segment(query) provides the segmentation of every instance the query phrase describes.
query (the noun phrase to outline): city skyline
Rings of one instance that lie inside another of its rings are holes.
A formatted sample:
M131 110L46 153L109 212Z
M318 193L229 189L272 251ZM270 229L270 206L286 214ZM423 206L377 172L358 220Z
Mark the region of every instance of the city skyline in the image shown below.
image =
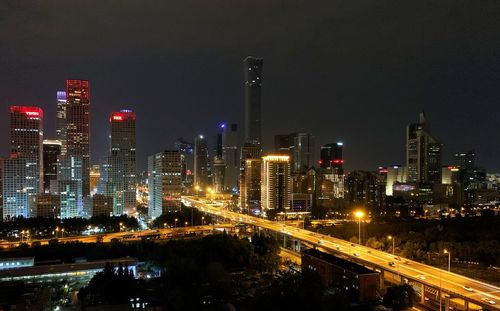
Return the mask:
M499 139L495 125L496 105L500 100L497 84L499 44L490 32L480 32L482 28L495 29L499 25L495 15L473 3L458 4L450 2L434 6L427 4L402 4L396 7L384 3L375 9L367 2L342 6L335 2L318 4L315 8L292 2L285 11L277 2L266 3L266 8L254 3L235 8L222 1L219 7L198 3L203 9L192 10L177 4L165 4L154 10L148 5L127 12L127 2L120 14L106 14L111 26L100 29L101 37L87 36L85 42L68 42L74 35L92 33L96 26L59 27L67 22L66 15L57 13L69 8L66 4L40 6L33 4L42 13L21 26L17 18L30 16L32 6L4 4L2 8L9 9L9 18L2 21L3 29L17 29L3 33L0 66L4 73L0 85L0 107L4 112L11 105L41 106L49 117L55 114L54 93L62 87L65 80L73 78L88 79L92 84L91 126L92 140L92 163L98 163L98 158L106 154L107 144L107 130L106 115L128 106L137 113L138 165L145 171L147 156L172 147L176 138L183 137L191 141L199 133L211 136L220 122L237 123L243 133L244 94L242 60L249 54L265 60L262 91L262 123L264 150L271 150L275 133L306 132L315 135L317 146L337 141L345 142L345 169L374 169L380 165L403 164L405 159L405 128L421 110L426 112L434 134L443 144L444 164L450 163L455 151L476 149L478 165L499 172L498 157L500 146L490 143ZM81 4L79 19L98 20L105 9L94 11L91 4ZM148 14L172 18L150 18L132 32L126 21ZM48 32L42 37L59 43L49 46L42 40L31 35L39 25L48 25ZM47 138L55 138L55 120L47 117L44 125ZM281 19L273 19L274 14L256 14L251 21L245 16L248 11L264 12L281 10ZM231 16L221 23L216 22L216 10L226 11L234 8ZM0 155L6 156L9 138L4 133L0 138ZM3 113L0 117L0 132L6 133L9 124ZM147 133L160 131L167 133L152 141ZM190 12L192 16L184 21L174 16ZM308 22L308 13L316 14L315 22ZM344 28L344 18L356 21ZM449 19L449 6L457 13ZM22 46L33 40L29 51ZM64 52L54 46L68 46ZM128 51L116 56L117 49ZM444 19L448 27L439 27ZM167 32L175 26L178 32Z

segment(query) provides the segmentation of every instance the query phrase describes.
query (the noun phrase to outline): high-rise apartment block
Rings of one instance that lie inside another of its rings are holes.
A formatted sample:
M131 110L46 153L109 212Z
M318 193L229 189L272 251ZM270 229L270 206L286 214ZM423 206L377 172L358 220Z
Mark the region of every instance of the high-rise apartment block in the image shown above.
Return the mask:
M148 215L152 218L156 218L164 213L172 210L176 210L180 208L180 197L182 189L182 154L177 150L167 150L148 157Z
M222 136L222 157L224 161L225 165L225 175L224 186L226 190L231 191L237 190L240 171L240 160L238 139L237 124L223 124L221 126L223 131Z
M249 214L253 211L260 211L261 191L261 166L262 160L258 158L248 158L243 161L240 179L240 206L243 211L244 212Z
M313 135L306 133L292 133L293 141L292 164L293 172L299 172L303 173L315 165L315 161L316 157L315 155L316 151L315 142L315 138Z
M56 139L61 142L61 155L65 155L67 150L66 129L66 91L57 91L57 96L56 119Z
M285 213L290 209L291 189L291 181L290 156L269 155L262 157L261 188L261 202L262 212L266 215L272 211L276 213Z
M329 173L339 174L343 174L343 165L344 161L343 156L343 142L338 142L336 143L331 143L321 146L320 151L320 158L319 165L322 170Z

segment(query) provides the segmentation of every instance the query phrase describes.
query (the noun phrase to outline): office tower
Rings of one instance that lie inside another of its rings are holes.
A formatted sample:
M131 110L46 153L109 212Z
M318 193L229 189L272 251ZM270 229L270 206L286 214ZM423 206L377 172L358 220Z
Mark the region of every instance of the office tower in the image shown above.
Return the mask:
M83 168L83 156L72 156L68 154L64 156L59 156L58 161L58 174L57 176L58 190L60 197L60 208L61 218L66 218L81 217L83 214L83 177L84 173Z
M459 181L459 175L460 169L456 166L451 166L445 165L443 166L442 167L442 184L445 185L450 185L457 184Z
M34 176L26 176L30 179L35 178L37 183L35 192L41 192L43 188L43 113L42 109L38 107L18 106L10 106L10 127L11 149L11 158L24 158L28 160L27 165L37 165L38 174Z
M85 80L66 80L66 135L67 155L73 157L80 157L82 169L82 195L87 197L90 193L90 126L90 105L89 82ZM72 163L72 160L67 160L67 163Z
M100 180L100 165L96 164L98 165L92 165L90 172L90 181L91 195L93 195L97 193Z
M61 142L61 155L65 155L67 150L66 129L66 91L57 91L57 97L56 120L56 139Z
M167 150L148 157L148 214L150 218L155 218L167 212L174 210L178 210L181 206L180 201L180 197L182 189L182 154L177 150Z
M224 161L225 165L225 189L232 192L236 192L238 188L238 182L240 170L240 163L238 149L238 131L237 124L222 124L221 127L223 131L222 138L222 157Z
M217 193L223 193L225 190L225 163L224 161L221 157L217 156L214 158L213 165L213 190Z
M199 135L195 138L194 155L194 185L199 187L204 190L209 184L209 179L208 181L209 173L209 158L207 142L203 135Z
M184 183L188 182L188 177L192 177L192 176L194 169L194 155L193 157L194 149L194 144L186 141L182 138L178 138L175 142L175 149L179 151L183 156L184 159L183 164L183 179Z
M58 164L57 160L61 153L61 149L62 145L59 140L43 140L43 193L52 193L51 190L55 188L53 184L57 182L57 164ZM52 187L50 186L52 182Z
M261 157L261 149L260 145L256 145L249 143L244 143L244 144L241 149L240 156L241 162L242 160L242 166L243 164L245 159L257 159Z
M129 110L122 110L118 112L112 112L110 116L111 135L110 156L112 162L113 180L115 184L114 190L115 204L114 209L116 214L120 214L125 213L129 215L135 214L136 208L136 118L136 114Z
M455 153L455 155L456 165L462 170L466 172L471 172L474 170L475 166L475 151L473 150L467 150L469 151L459 152Z
M304 172L308 169L314 166L315 162L315 151L316 153L315 144L315 137L310 134L306 133L294 133L293 136L293 159L292 157L293 171L296 172Z
M275 135L275 153L282 155L290 155L291 157L291 151L293 148L293 136L289 134L282 134L278 135Z
M36 216L46 218L60 218L60 196L56 194L45 193L43 194L38 194L37 199Z
M99 194L97 194L92 197L92 216L112 216L113 214L113 197L103 195Z
M347 174L345 184L346 182L346 198L348 203L352 206L357 205L369 207L375 207L378 203L378 199L377 174L373 172L363 171L354 171Z
M22 216L27 217L36 216L36 194L40 192L43 188L43 144L43 132L42 128L43 122L43 112L39 107L16 106L10 106L10 129L11 153L10 158L5 160L4 164L3 179L3 218Z
M245 141L257 145L261 145L262 140L261 137L261 97L262 75L263 59L249 56L244 59L245 92Z
M285 213L285 219L286 217L286 212L290 209L291 189L291 180L290 157L288 156L270 155L262 157L261 180L261 206L264 216L268 215L271 213Z
M343 174L343 162L344 164L343 155L343 142L338 142L336 143L331 143L324 145L320 147L320 162L319 160L320 167L323 171L327 171L328 173Z
M386 168L386 184L385 195L388 196L392 196L393 194L393 185L396 183L405 183L407 180L407 170L405 166L397 165L392 165Z
M430 134L428 125L425 119L424 113L420 113L419 120L417 123L412 123L407 126L407 143L406 148L408 176L408 182L413 183L441 183L441 159L442 147L440 143Z
M240 187L240 206L244 213L253 214L260 212L261 188L261 159L250 158L243 161L243 164L241 172Z

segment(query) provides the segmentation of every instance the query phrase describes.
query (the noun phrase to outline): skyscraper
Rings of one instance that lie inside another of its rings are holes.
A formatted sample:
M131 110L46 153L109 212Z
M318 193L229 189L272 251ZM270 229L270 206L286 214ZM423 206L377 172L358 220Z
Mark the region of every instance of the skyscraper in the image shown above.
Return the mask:
M262 211L265 215L269 215L269 213L285 213L290 209L291 189L291 179L290 160L289 156L270 155L262 157L261 188L261 205Z
M293 150L292 144L293 146L293 136L289 134L281 134L279 135L275 135L275 153L282 155L290 155L292 148Z
M263 59L250 56L247 56L244 61L245 89L245 141L253 144L260 145L262 141L261 136L261 95L262 77Z
M43 186L43 193L51 193L50 190L55 188L54 185L57 181L57 164L58 164L57 160L61 153L61 142L57 140L43 140ZM51 182L54 186L51 187Z
M199 135L195 138L194 155L194 185L198 186L202 189L204 189L208 186L209 182L208 178L209 174L209 158L207 142L203 135Z
M115 186L114 192L115 202L114 210L116 214L126 213L130 215L134 215L136 208L136 118L136 114L130 110L122 110L118 112L112 112L110 116L111 135L110 150L110 155L112 163L113 179Z
M89 81L85 80L66 80L66 125L67 155L74 157L81 157L82 173L82 193L85 197L90 194L90 107Z
M61 142L61 154L64 155L66 154L67 145L66 134L66 91L57 91L57 97L56 120L56 139Z
M293 171L302 173L306 171L310 168L314 166L316 157L315 154L316 151L315 146L315 137L308 133L294 133L293 136L293 156L292 160L293 166Z
M320 168L329 173L343 174L343 162L344 164L343 155L343 142L338 142L336 143L332 143L321 146L320 151Z
M148 157L148 217L155 218L170 210L176 210L180 208L180 197L182 189L182 154L177 150L167 150Z
M83 172L83 165L82 156L72 156L68 154L63 156L62 155L58 157L58 174L57 176L58 190L60 197L60 210L61 218L70 218L83 216Z
M249 158L244 160L242 166L242 170L240 182L240 207L244 212L249 214L253 211L260 211L261 191L261 159Z
M441 161L442 145L430 134L428 125L426 122L424 113L420 113L418 122L409 124L407 127L407 143L406 147L407 163L407 180L411 183L441 183Z
M10 130L11 152L10 159L6 159L4 163L3 180L3 218L22 216L27 217L36 216L36 194L40 192L43 188L43 165L42 156L43 148L42 144L43 140L43 112L39 107L16 106L10 106Z
M238 139L237 124L223 124L221 126L223 131L222 142L222 146L223 150L222 155L225 165L225 189L229 191L234 191L238 186L239 173L240 169L240 165L238 149Z

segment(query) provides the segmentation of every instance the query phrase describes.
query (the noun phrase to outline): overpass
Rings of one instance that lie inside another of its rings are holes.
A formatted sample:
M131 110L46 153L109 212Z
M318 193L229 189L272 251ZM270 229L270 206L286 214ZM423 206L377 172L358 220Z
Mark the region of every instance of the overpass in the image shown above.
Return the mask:
M481 307L488 310L500 310L500 288L487 283L404 258L396 257L391 254L336 238L302 229L287 224L225 210L220 204L216 205L205 202L195 197L186 196L182 198L183 203L206 213L221 217L229 220L258 227L282 234L287 237L308 243L331 253L346 257L355 262L379 271L385 280L391 280L395 283L408 282L416 287L423 303L425 298L430 296L440 302L443 298L447 311L450 299L459 299L463 301L463 308L467 310Z

